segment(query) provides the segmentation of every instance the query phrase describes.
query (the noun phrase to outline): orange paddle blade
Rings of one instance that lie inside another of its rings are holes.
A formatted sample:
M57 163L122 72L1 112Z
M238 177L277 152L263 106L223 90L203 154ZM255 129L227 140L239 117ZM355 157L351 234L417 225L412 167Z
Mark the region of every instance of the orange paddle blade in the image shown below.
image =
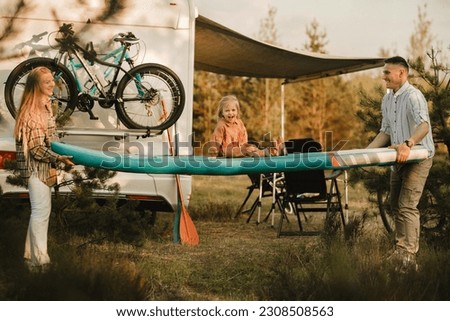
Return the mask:
M195 226L185 207L183 205L182 207L182 211L180 221L180 237L182 244L189 245L198 245L199 243L199 237Z

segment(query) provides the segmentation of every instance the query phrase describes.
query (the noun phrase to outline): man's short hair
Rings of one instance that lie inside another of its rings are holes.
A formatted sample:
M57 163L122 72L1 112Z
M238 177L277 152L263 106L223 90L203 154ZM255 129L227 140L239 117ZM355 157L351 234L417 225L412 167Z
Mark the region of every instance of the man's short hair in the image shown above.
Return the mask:
M387 64L391 64L400 65L406 68L407 71L409 71L409 66L406 60L402 57L398 56L394 56L394 57L389 58L384 61Z

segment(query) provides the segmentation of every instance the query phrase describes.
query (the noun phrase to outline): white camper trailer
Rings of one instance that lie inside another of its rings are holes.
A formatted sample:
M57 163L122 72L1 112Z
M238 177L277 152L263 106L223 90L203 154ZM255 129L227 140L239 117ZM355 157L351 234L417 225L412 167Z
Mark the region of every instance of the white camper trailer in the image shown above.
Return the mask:
M16 6L20 1L0 0L1 16L0 20L1 32L4 36L0 44L0 80L2 84L0 107L0 184L4 197L28 197L26 189L8 184L5 179L12 173L4 168L5 160L15 158L15 146L13 136L14 120L10 107L6 105L5 95L10 95L11 87L5 94L5 83L12 70L21 63L34 57L44 57L53 58L59 53L56 44L57 31L64 23L71 25L77 41L87 45L100 59L105 50L112 50L111 44L118 45L111 40L121 35L131 33L139 39L128 51L129 56L134 59L134 66L151 63L168 69L178 78L184 91L182 111L173 124L166 129L151 132L151 137L144 137L145 131L128 128L118 116L117 108L114 103L103 103L89 98L89 78L73 69L70 70L81 86L77 104L60 130L61 140L80 146L100 150L106 143L111 143L129 153L145 153L149 156L169 153L167 131L171 131L175 141L175 152L180 155L189 155L193 153L191 146L194 55L194 32L196 11L192 0L132 0L118 3L124 5L113 11L106 10L104 1L87 1L82 4L78 1L26 1L23 8ZM119 197L124 200L130 199L139 200L142 207L154 211L173 211L177 206L177 191L173 175L153 175L118 172L110 183L118 183L120 187ZM186 203L191 193L191 177L181 175L181 182ZM97 190L95 195L101 199L111 192L101 190ZM60 188L59 193L70 193L70 185ZM117 85L124 73L122 71L115 80ZM111 84L106 80L105 87ZM106 76L106 69L101 74ZM62 173L60 179L65 179Z

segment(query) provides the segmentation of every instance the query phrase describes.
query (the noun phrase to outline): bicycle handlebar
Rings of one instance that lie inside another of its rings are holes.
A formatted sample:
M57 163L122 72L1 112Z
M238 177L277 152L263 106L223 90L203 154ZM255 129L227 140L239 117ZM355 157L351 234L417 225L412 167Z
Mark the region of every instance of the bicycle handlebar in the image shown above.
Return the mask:
M69 24L63 23L63 25L59 28L59 32L60 32L66 35L74 35L73 26L73 24Z
M75 33L74 34L73 28L73 24L67 24L63 23L63 24L58 30L58 34L55 38L55 40L63 45L75 42L75 37L73 37Z
M102 65L117 68L118 66L105 61L101 60L96 57L97 55L93 47L92 41L88 43L86 48L84 48L77 42L78 40L73 29L73 24L69 24L63 23L63 25L59 27L58 33L61 35L54 38L61 46L60 53L73 50L77 51L82 53L85 59L92 63L96 62ZM122 43L126 48L130 46L139 42L139 38L137 38L131 31L126 33L119 33L119 37L115 37L114 40ZM119 69L124 70L120 67L119 65Z
M64 43L72 43L77 41L76 37L74 37L75 33L73 29L73 24L69 24L63 23L63 25L59 28L58 32L61 33L61 37L56 37L55 40L63 44ZM113 41L117 41L122 43L126 43L133 44L139 42L139 38L135 36L132 32L128 32L126 33L119 33L117 38L116 36Z

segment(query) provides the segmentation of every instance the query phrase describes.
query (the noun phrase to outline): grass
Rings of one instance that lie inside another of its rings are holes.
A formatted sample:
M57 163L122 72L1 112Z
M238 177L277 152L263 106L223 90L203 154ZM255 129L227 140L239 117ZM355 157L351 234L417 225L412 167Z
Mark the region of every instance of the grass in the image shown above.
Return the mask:
M21 256L28 214L4 215L0 227L0 299L5 300L446 300L450 299L450 254L448 249L435 249L422 245L419 258L422 267L419 272L399 275L383 261L391 247L391 242L367 200L368 195L359 187L352 187L349 214L352 232L342 233L310 237L277 237L275 228L269 223L256 224L254 220L247 224L245 214L233 219L250 182L246 176L226 177L194 176L193 190L188 211L194 220L201 240L200 246L183 246L172 242L171 226L173 214L159 214L151 237L141 247L103 242L94 243L85 238L63 235L51 230L49 248L55 266L46 274L32 276L22 267ZM270 199L265 199L262 211L264 216L270 205Z

